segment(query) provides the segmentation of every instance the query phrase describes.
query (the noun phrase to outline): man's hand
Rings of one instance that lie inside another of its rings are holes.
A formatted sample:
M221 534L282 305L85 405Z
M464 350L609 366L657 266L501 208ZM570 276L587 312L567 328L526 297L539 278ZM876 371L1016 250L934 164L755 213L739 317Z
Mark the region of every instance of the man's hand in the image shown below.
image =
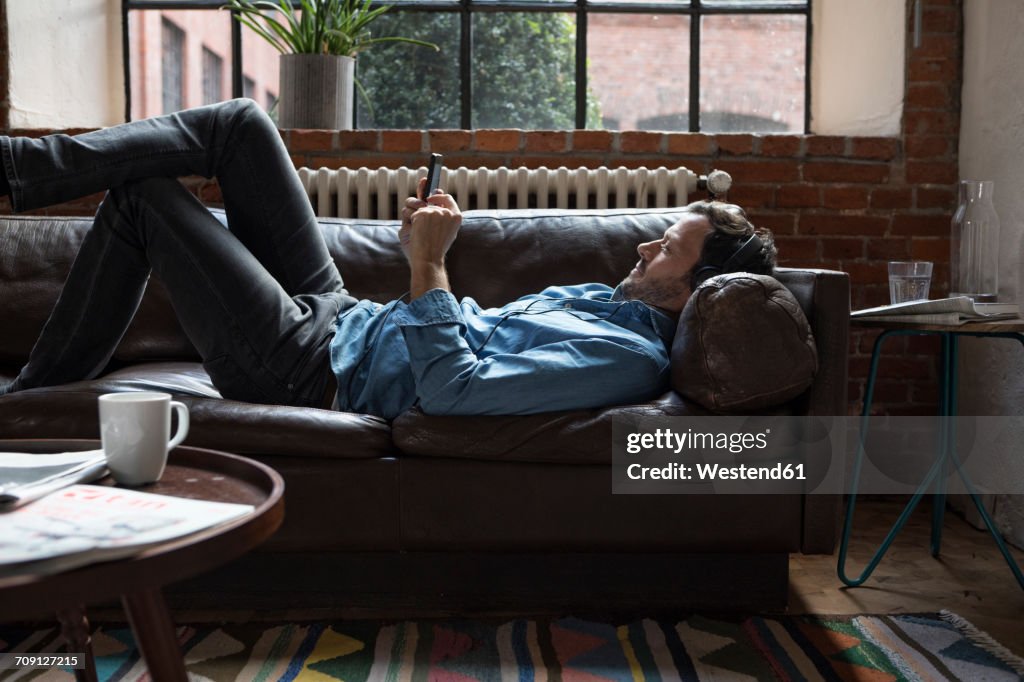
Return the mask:
M411 243L412 239L413 215L418 211L429 206L436 206L452 210L461 219L461 214L458 207L453 198L445 194L442 190L438 189L433 196L425 200L421 197L425 189L426 178L421 178L418 183L417 190L417 196L407 198L401 211L401 224L399 232L400 246L407 260L412 263Z
M400 247L407 260L411 264L410 248L412 229L412 215L418 210L427 206L427 202L419 197L419 193L423 191L425 179L421 179L419 184L418 195L414 197L408 197L405 201L404 206L401 211L401 226L399 232Z
M435 194L427 200L426 205L414 211L410 218L410 236L408 248L408 256L412 267L418 264L443 264L445 256L456 237L461 226L462 216L457 204L451 196L446 194Z
M462 221L461 211L452 196L439 191L427 199L411 198L406 200L402 213L402 223L399 233L400 243L412 270L410 296L414 299L433 288L449 289L444 263L445 256L456 237ZM419 192L423 192L424 180L420 181Z

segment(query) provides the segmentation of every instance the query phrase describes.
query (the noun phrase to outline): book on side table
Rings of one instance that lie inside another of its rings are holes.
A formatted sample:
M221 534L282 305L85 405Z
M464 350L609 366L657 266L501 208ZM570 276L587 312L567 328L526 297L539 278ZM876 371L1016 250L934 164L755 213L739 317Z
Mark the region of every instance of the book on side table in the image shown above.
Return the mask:
M862 321L895 322L936 325L959 325L971 322L979 322L1016 319L1020 317L1019 305L1015 303L976 303L970 297L962 296L941 299L913 301L859 310L851 312L851 319Z

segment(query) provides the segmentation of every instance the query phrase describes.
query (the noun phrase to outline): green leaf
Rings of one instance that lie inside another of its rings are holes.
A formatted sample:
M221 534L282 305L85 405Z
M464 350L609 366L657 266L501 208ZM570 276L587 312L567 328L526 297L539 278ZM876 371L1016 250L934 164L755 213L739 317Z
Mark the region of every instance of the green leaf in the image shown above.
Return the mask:
M299 7L294 9L287 0L229 0L225 8L234 10L239 21L282 52L330 54L352 56L378 42L370 33L370 25L389 10L389 6L372 7L371 0L299 0ZM272 17L271 13L284 14L284 23ZM407 37L406 41L421 44L427 42Z
M268 32L263 27L258 25L243 15L238 15L238 21L258 35L266 40L277 49L280 53L287 53L290 51L288 45L281 42L275 36Z

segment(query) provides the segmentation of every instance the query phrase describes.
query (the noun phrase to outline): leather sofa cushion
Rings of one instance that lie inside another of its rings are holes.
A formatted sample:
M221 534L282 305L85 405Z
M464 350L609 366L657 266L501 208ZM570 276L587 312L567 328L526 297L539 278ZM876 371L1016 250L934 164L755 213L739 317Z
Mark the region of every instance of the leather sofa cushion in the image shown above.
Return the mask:
M715 277L698 287L682 312L672 351L672 386L683 396L712 411L749 411L778 405L798 396L810 386L817 370L817 353L813 334L801 307L791 292L774 278L746 273L734 273Z
M242 455L271 453L286 456L338 459L365 459L393 456L395 452L391 437L391 429L385 420L373 416L317 409L246 403L222 399L199 364L186 362L137 364L111 373L99 379L19 392L3 398L0 438L99 438L97 396L110 392L153 390L169 391L189 407L190 429L184 445L224 450Z
M0 335L0 364L19 368L24 362L59 296L67 275L92 222L89 217L3 216L0 220L0 313L4 333ZM118 347L115 358L122 361L133 361L139 359L198 359L198 355L185 335L173 312L168 294L162 284L153 276L133 321Z
M612 464L612 421L615 416L648 417L695 415L707 414L706 410L670 392L647 404L620 406L599 409L544 413L520 416L444 416L426 415L416 407L398 416L392 424L394 442L403 453L433 457L528 462L553 462L573 464Z
M637 262L637 244L660 237L682 214L680 209L606 209L572 210L565 209L465 210L462 227L445 261L456 297L471 296L484 307L501 306L526 294L536 293L549 286L589 282L618 283ZM400 298L409 288L409 272L396 235L400 221L322 217L318 221L329 249L350 293L356 298L384 302ZM212 213L224 222L222 209L213 208Z
M612 465L612 425L616 416L633 420L652 417L707 416L715 413L670 391L657 399L645 404L616 406L601 409L545 413L521 416L443 416L427 415L418 409L408 410L392 422L393 443L405 454L429 457L579 465ZM792 414L791 406L783 404L769 409L760 410L759 414L784 415Z
M483 307L501 306L524 295L540 292L548 286L596 282L614 286L626 276L638 260L637 245L658 238L682 215L679 209L632 209L580 210L534 209L503 211L468 211L464 217L463 227L446 260L452 288L457 297L471 296Z

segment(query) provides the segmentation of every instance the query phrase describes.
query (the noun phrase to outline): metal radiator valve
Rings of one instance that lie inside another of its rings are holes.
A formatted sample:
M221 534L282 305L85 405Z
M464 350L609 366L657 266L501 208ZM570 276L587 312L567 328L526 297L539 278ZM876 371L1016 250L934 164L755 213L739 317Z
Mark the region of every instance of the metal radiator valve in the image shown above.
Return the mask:
M724 171L718 170L714 170L706 175L699 176L697 184L697 189L708 191L708 199L713 200L724 201L732 183L732 179L730 174Z

